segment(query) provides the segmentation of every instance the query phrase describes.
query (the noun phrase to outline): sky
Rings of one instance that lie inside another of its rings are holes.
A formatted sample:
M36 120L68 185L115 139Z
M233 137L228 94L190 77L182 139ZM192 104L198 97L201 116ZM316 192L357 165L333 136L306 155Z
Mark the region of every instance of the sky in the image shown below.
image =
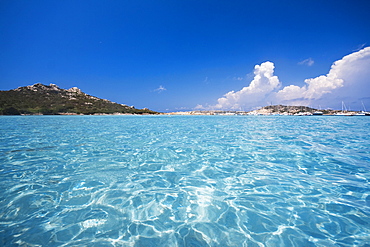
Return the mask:
M0 0L0 90L8 90L37 83L55 84L62 88L78 87L85 93L119 103L163 112L197 110L253 110L270 104L305 105L321 109L341 109L342 100L350 110L363 110L362 104L370 110L370 15L370 0L304 0L287 1L281 0L241 1L207 0L201 1L183 0L133 1L119 0L90 1L16 0Z

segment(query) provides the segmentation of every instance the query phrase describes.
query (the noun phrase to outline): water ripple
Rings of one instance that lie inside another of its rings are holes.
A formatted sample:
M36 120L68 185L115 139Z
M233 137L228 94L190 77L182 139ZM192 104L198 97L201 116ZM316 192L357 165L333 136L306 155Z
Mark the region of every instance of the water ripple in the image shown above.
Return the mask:
M0 245L5 246L287 246L366 246L370 241L370 139L367 130L370 118L312 117L214 117L116 116L41 116L37 117L0 117L0 123L0 172L2 193L0 197Z

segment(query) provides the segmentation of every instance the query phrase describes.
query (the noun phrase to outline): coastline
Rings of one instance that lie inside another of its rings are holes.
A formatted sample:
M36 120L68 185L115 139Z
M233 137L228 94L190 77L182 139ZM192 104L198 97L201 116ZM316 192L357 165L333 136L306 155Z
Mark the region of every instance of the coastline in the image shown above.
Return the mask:
M257 111L244 112L240 111L194 111L180 112L160 113L163 115L212 115L233 116L237 116L235 115L244 116L338 116L341 111L337 110L332 110L328 113L324 114L320 114L316 115L311 112L298 112L294 113L288 112L277 112L261 111L257 110ZM352 112L345 112L349 115L346 116L357 116L355 115L361 112L354 111L350 111Z

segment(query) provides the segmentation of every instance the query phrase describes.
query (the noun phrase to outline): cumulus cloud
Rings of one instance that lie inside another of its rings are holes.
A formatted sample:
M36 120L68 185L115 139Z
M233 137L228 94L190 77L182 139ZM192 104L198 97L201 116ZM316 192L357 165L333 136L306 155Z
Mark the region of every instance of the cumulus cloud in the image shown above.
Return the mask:
M199 104L193 109L196 110L203 110L207 108L203 106L204 105Z
M366 88L364 83L367 83L370 75L370 46L361 50L348 55L333 63L328 73L329 74L319 76L315 78L305 79L306 86L300 87L293 85L288 86L277 92L276 97L277 100L283 102L288 102L294 100L304 99L307 104L314 100L318 100L329 94L335 93L336 97L352 96L361 97L363 94L362 90ZM352 94L355 90L357 94Z
M309 59L304 59L306 60L301 61L297 64L302 65L312 66L314 64L314 60L311 58L307 58Z
M238 91L230 91L217 100L217 104L207 108L218 109L251 109L260 106L264 106L272 102L275 104L285 104L290 105L297 104L304 105L319 104L324 107L334 107L333 102L341 102L341 100L355 101L368 100L366 104L370 104L370 84L369 80L370 76L370 47L367 47L352 53L333 63L328 73L317 77L304 80L304 86L290 85L282 88L278 77L274 75L274 64L271 62L265 62L260 65L256 65L254 69L254 77L250 84ZM312 59L303 63L308 65Z
M267 61L260 65L256 65L254 69L254 78L248 86L243 88L239 91L231 91L227 93L222 97L218 99L218 103L212 108L219 109L238 109L246 105L255 103L266 98L275 90L279 88L281 84L277 76L273 76L274 70L274 63Z

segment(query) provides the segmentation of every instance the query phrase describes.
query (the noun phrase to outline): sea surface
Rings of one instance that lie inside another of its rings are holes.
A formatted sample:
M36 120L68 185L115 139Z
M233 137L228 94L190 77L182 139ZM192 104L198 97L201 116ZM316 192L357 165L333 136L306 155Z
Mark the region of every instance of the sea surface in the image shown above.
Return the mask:
M0 246L192 246L370 246L370 117L306 116L161 116L0 116Z

